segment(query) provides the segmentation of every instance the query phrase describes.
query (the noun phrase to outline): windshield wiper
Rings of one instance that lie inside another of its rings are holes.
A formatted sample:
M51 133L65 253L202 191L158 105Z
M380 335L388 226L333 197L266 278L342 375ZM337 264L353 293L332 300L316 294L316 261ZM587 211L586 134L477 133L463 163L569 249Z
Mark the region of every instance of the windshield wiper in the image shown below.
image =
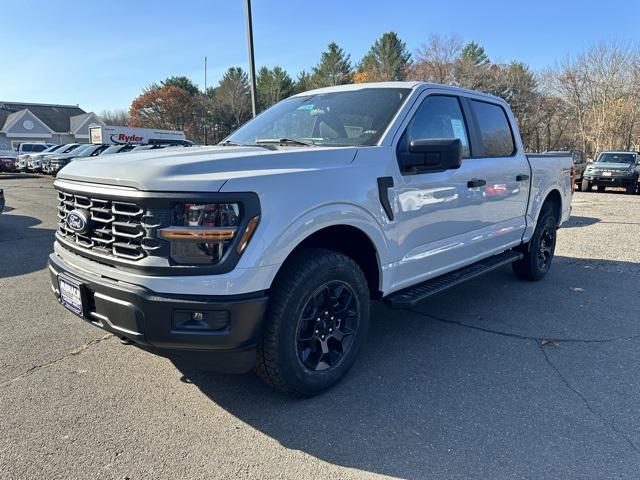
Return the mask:
M256 146L264 148L271 150L272 149L270 146L266 145L261 145L256 143L254 144L243 144L230 140L226 140L222 142L217 145L226 146L244 146L242 147Z
M257 139L255 143L258 145L261 144L292 144L306 146L317 146L315 143L307 141L296 139L288 138L270 139Z

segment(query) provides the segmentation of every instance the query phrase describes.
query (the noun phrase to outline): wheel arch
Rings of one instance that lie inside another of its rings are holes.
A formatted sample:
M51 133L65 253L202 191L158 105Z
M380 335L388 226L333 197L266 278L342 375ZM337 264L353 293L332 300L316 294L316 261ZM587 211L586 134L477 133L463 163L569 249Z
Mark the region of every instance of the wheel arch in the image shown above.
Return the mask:
M270 249L272 253L266 254L274 261L270 263L280 265L270 281L271 286L285 264L295 253L304 248L324 248L342 253L350 257L359 265L366 277L372 296L379 296L382 286L383 267L388 261L389 249L383 224L369 213L353 205L342 205L336 210L335 206L325 206L305 214L289 225L272 244Z

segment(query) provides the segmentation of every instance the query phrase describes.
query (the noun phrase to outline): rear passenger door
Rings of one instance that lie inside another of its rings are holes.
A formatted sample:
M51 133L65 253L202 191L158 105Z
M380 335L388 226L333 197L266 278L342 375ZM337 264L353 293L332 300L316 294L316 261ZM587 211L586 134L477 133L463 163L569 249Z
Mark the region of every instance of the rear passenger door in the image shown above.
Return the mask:
M482 170L478 176L487 183L483 186L484 194L481 217L485 225L490 226L483 247L484 251L491 251L509 246L520 241L526 227L525 218L529 194L531 170L519 139L519 134L513 126L515 122L509 111L501 103L477 98L467 98L466 102L472 115L474 126L474 161L482 161Z

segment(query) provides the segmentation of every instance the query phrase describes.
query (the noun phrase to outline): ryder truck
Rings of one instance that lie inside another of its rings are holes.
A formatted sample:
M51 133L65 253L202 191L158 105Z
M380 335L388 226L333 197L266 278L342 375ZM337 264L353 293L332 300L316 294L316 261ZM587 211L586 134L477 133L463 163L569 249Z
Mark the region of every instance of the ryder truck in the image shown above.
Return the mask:
M430 295L508 263L521 279L540 280L547 274L553 260L557 228L569 219L572 194L572 162L570 156L526 155L510 108L503 100L481 93L425 83L395 82L331 87L298 94L268 109L216 146L122 154L116 162L101 158L72 162L57 178L59 221L49 265L53 291L63 305L88 322L142 348L166 355L192 356L204 367L240 372L254 368L269 385L294 396L315 395L337 382L351 367L368 331L370 301L380 299L397 308L409 308Z
M140 144L170 144L174 145L183 144L192 144L186 140L184 131L177 131L117 126L94 125L89 127L90 139L91 143L98 144L125 144L129 143Z

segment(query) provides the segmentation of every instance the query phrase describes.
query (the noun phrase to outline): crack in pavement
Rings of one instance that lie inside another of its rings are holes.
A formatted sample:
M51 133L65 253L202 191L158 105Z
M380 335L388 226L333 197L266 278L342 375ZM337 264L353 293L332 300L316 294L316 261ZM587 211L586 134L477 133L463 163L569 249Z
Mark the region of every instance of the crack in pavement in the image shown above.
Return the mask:
M434 315L416 310L406 309L400 309L405 311L423 316L442 323L451 324L470 329L476 330L487 333L522 340L533 340L539 342L546 340L558 342L571 343L598 344L617 341L632 340L640 338L640 334L624 337L615 337L603 339L592 339L549 337L531 336L508 332L477 326L454 320L445 319Z
M590 404L588 400L581 392L571 385L571 384L551 360L542 345L538 344L539 349L543 355L546 362L556 373L566 387L574 393L583 403L587 409L604 423L608 425L612 430L623 438L636 453L640 453L640 451L630 438L611 421L607 419L602 415Z
M556 365L552 362L544 348L544 341L553 341L569 343L596 344L601 344L621 340L632 340L640 337L640 334L627 337L619 337L607 339L549 339L542 337L529 336L485 328L467 324L459 321L445 319L419 311L407 309L401 309L408 312L420 315L446 324L450 324L495 335L512 338L525 341L533 341L542 354L547 364L551 367L566 387L580 399L588 410L602 422L607 425L627 443L635 452L640 454L640 450L629 437L612 422L599 413L589 402L587 398L569 382Z
M13 378L0 383L0 387L5 387L41 369L50 367L70 357L78 355L93 346L114 336L113 334L109 333L97 339L92 340L72 350L68 353L58 358L47 363L33 366L28 369L19 375Z

